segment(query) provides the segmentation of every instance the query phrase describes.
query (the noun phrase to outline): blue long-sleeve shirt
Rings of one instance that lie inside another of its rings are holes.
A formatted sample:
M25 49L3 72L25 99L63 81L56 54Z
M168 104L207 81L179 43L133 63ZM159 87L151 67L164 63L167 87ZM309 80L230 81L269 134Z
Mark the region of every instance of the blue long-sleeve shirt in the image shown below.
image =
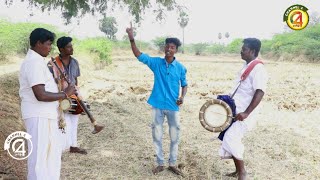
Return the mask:
M179 107L176 103L179 97L179 93L180 87L184 87L187 86L187 81L186 77L187 69L179 62L175 58L172 63L168 64L164 58L158 57L151 57L146 54L142 53L138 58L139 61L147 65L152 71L154 75L154 82L153 89L151 95L148 100L148 104L156 108L166 110L179 111Z

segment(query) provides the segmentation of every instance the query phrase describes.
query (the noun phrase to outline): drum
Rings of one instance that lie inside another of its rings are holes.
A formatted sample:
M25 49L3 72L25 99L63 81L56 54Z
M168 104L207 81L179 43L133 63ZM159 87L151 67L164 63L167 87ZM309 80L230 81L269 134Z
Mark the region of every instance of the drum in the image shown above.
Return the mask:
M64 99L60 102L60 106L63 111L67 113L74 114L80 114L84 115L85 113L80 104L77 100L78 99L72 98L66 98L68 99ZM86 105L89 110L90 110L90 105L85 101L83 101L85 105Z
M202 107L200 108L199 117L200 122L203 127L207 130L213 132L221 132L228 128L232 122L233 117L233 113L231 108L230 107L227 103L220 99L211 99L204 103Z

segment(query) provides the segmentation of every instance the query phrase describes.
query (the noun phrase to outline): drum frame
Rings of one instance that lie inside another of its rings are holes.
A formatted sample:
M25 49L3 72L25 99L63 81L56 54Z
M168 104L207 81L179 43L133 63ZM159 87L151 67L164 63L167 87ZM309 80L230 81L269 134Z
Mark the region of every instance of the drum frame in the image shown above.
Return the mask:
M199 115L199 119L202 126L207 130L211 132L221 132L223 131L230 126L231 123L233 118L232 110L229 105L225 102L219 99L212 99L210 100L209 100L205 103L204 103L200 109ZM220 126L215 127L211 126L206 122L205 117L205 112L207 108L211 105L215 105L213 104L218 104L222 105L225 109L227 113L227 118L225 122Z

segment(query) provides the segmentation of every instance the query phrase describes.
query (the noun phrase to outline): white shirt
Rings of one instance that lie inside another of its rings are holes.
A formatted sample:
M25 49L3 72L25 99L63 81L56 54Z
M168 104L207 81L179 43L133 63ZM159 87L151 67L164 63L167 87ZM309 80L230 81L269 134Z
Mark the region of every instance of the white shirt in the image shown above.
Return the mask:
M266 70L263 64L259 63L252 70L246 79L242 82L233 98L235 100L236 108L236 113L240 113L245 111L250 104L252 100L256 90L259 89L263 91L264 93L266 92L268 77ZM249 126L248 128L251 129L255 124L255 118L249 117L256 113L256 107L255 110L250 114L248 118L244 120L245 124ZM243 67L238 74L236 80L237 86L239 82L241 77L241 76L246 69L254 60L247 64L245 63ZM233 93L236 87L235 87L233 91L231 94Z
M58 101L46 102L38 101L35 96L33 92L32 87L36 85L43 84L45 85L45 91L50 92L57 93L58 89L57 85L54 80L53 76L48 69L47 64L44 57L43 57L34 51L30 49L29 50L21 66L20 71L19 81L20 85L19 93L21 100L21 105L22 119L38 117L53 119L58 119L58 108L59 104Z

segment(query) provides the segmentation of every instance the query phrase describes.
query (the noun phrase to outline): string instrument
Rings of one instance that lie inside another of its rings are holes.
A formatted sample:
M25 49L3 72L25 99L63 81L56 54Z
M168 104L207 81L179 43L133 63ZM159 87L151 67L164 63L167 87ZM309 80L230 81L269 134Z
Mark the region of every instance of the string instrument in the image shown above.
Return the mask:
M84 111L87 115L94 127L94 131L93 129L92 134L95 134L100 132L104 127L103 125L99 125L97 124L95 119L88 108L88 106L86 104L78 94L77 93L71 96L71 97L67 98L69 102L73 100L70 99L72 99L76 100L77 106L81 107L82 111ZM51 57L51 59L54 65L56 66L60 73L62 79L63 78L69 85L71 84L70 80L66 77L66 73L62 72L61 68L59 67L55 58ZM71 98L72 96L74 98Z

